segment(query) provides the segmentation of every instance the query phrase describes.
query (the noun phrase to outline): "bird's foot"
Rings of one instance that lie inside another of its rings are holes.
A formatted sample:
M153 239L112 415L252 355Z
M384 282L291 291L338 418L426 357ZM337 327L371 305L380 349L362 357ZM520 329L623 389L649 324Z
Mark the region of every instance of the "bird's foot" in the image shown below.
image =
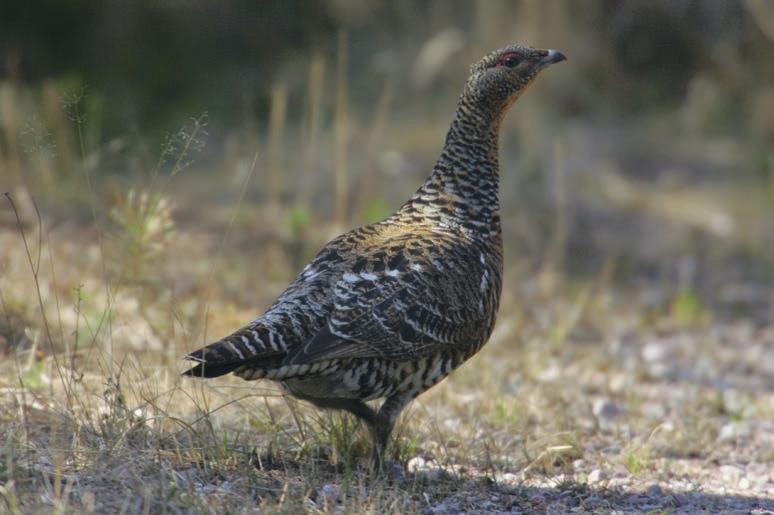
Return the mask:
M400 464L391 460L385 460L380 456L375 453L371 460L369 469L372 477L376 479L382 479L392 483L402 482L406 476L404 467Z

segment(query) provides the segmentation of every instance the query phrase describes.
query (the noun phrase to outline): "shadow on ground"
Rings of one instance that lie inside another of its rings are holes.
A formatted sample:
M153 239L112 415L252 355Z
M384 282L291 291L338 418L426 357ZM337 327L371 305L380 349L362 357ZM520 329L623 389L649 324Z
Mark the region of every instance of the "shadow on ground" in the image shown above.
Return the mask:
M672 491L653 485L641 491L633 491L618 487L594 487L574 482L565 482L554 487L510 486L494 483L485 488L458 485L459 490L451 495L433 500L426 505L422 513L488 513L492 512L529 513L608 512L612 511L635 512L652 512L661 511L681 513L771 513L774 509L774 499L753 495L709 493L698 491Z
M662 510L690 513L703 512L719 513L734 512L771 512L774 508L774 500L754 496L711 494L697 491L691 492L679 492L664 490L657 485L639 493L616 488L605 488L597 489L581 485L575 485L567 489L559 488L524 487L511 493L500 493L501 498L510 497L510 504L502 503L502 508L521 510L527 512L539 511L564 512L577 509L599 511L617 510L643 512Z

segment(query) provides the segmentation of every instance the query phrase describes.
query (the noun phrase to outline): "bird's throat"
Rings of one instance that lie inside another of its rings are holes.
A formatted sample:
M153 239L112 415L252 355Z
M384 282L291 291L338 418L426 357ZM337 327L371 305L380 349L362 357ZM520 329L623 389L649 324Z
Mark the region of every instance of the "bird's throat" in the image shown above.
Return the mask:
M442 223L463 227L475 232L499 232L499 185L498 146L499 124L482 125L480 120L469 117L461 105L449 130L443 148L430 176L403 208L437 219Z

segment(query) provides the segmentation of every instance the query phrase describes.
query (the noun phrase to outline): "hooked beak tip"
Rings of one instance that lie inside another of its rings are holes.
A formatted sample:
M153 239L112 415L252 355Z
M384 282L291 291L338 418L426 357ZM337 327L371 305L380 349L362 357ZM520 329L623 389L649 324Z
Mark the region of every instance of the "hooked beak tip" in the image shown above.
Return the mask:
M554 64L563 61L567 60L566 56L562 52L553 49L549 49L546 57L542 61L546 64Z

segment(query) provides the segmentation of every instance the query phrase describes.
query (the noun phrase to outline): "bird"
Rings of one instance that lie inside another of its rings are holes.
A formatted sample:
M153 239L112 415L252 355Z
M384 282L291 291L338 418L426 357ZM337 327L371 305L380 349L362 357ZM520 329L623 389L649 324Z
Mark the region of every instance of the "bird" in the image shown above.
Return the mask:
M398 416L412 400L435 385L480 350L492 334L499 305L503 275L503 250L499 195L499 133L503 116L543 69L566 59L562 52L512 44L491 52L472 65L439 157L427 179L396 212L379 222L350 230L325 244L297 277L261 316L230 335L188 354L184 359L197 363L182 375L212 379L230 373L246 380L266 379L280 383L285 393L319 407L349 412L367 425L373 437L372 465L378 469L383 466L388 442ZM377 410L368 402L383 399Z

